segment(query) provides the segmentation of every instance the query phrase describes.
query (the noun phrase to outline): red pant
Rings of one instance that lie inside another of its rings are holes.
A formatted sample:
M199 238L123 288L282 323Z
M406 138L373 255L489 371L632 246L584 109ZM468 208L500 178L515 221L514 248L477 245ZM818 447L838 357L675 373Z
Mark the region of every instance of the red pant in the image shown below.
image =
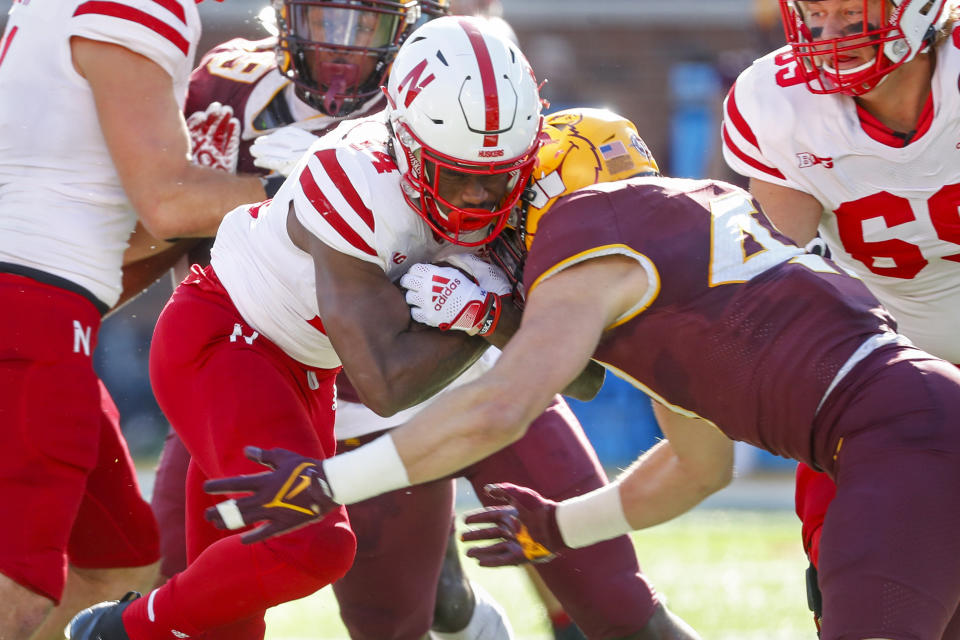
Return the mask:
M338 370L315 370L298 363L246 324L209 267L204 275L193 275L177 288L158 321L151 350L150 369L152 385L159 404L191 454L186 493L186 531L188 568L157 591L157 619L186 634L204 633L203 638L255 638L263 635L263 612L271 606L310 594L340 577L352 563L356 542L342 507L317 523L262 543L239 546L236 533L217 530L203 519L203 509L226 498L203 493L202 483L209 478L266 471L243 456L243 446L282 447L319 459L333 455L334 379Z
M345 626L354 640L410 640L422 637L430 628L433 617L437 584L453 518L454 481L446 479L391 492L348 507L358 546L355 562L348 573L333 585ZM624 637L643 629L657 601L655 593L640 572L631 542L625 536L568 553L552 562L536 566L569 613L590 637ZM481 488L487 483L507 481L535 488L544 495L557 500L588 492L605 482L605 476L577 420L560 398L532 424L524 438L463 471L484 503L489 503ZM176 505L183 495L183 471L188 455L175 437L167 441L155 488L153 503L162 525L166 566L183 553L183 529Z
M4 522L0 552L0 571L18 583L59 603L69 562L83 568L140 567L158 560L157 526L148 505L142 499L129 453L120 432L116 408L92 369L91 357L100 323L99 314L91 302L79 295L17 275L0 274L0 384L0 447L11 454L0 468L0 492L9 498L0 502L0 522Z

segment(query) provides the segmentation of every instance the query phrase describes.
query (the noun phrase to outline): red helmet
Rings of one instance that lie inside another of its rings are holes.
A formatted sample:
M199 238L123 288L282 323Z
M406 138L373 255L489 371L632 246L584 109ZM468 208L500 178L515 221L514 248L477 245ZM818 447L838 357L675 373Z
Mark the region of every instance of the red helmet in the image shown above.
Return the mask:
M786 37L796 59L798 72L806 82L811 92L819 94L841 93L849 95L861 95L877 87L892 70L909 61L929 47L948 16L947 0L824 0L780 0L780 4ZM843 34L836 37L824 38L819 37L823 29L820 13L826 14L831 8L850 13L852 5L860 17L843 29ZM873 57L858 65L856 51L872 47Z
M355 111L377 94L402 41L420 17L419 3L415 0L272 0L277 18L278 37L277 52L279 71L296 85L299 97L315 108L330 116L343 117Z

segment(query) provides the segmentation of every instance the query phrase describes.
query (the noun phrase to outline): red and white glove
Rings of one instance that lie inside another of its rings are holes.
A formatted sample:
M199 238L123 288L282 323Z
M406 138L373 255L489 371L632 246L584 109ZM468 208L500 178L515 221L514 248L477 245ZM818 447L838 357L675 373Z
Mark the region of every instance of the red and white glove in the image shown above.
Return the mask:
M512 292L512 286L507 276L501 268L473 254L458 254L445 258L445 263L462 271L473 279L484 290L503 296Z
M294 125L289 125L269 134L258 137L249 148L255 166L270 170L285 176L290 175L303 155L319 137Z
M405 300L411 308L411 317L418 322L444 330L456 329L465 331L470 335L488 336L496 329L503 303L503 295L486 290L457 268L421 263L412 266L408 272L401 277L400 284L406 289Z
M206 110L193 113L186 120L191 140L192 156L194 164L232 173L236 172L239 150L240 123L233 113L232 107L213 101Z

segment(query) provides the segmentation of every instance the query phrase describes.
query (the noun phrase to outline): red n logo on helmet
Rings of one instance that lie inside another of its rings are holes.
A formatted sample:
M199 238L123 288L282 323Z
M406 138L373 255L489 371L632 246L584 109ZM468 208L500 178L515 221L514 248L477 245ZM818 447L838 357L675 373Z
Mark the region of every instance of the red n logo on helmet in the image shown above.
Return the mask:
M419 94L422 89L423 89L435 79L435 75L431 74L425 78L420 82L420 77L427 65L427 60L424 59L412 69L401 81L398 86L398 92L402 94L405 87L409 84L406 96L403 101L405 107L409 107L412 102Z

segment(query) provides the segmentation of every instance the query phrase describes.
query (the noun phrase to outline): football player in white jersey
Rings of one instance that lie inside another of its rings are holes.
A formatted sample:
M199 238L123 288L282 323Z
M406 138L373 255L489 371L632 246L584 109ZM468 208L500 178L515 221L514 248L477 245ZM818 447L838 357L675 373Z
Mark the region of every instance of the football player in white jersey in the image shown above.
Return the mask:
M763 57L742 73L725 101L723 134L724 156L732 169L750 178L750 189L768 216L787 235L802 246L821 234L835 260L860 277L895 316L900 331L925 350L960 365L960 345L955 324L960 310L960 93L960 33L956 0L780 0L788 45ZM808 583L815 615L819 617L815 567L818 561L820 530L835 488L827 477L801 464L798 470L797 511L803 521L803 542L811 561Z
M278 37L253 42L235 39L212 49L191 76L186 112L199 150L216 138L218 117L225 114L233 123L224 129L236 136L237 159L217 166L246 173L270 169L288 175L313 138L307 131L322 133L344 119L377 111L385 106L382 92L369 98L367 77L357 72L357 85L331 93L329 87L335 83L314 74L323 67L305 65L307 53L324 52L340 65L326 71L341 71L366 42L363 30L311 32L308 27L321 21L303 19L300 7L310 5L309 11L324 11L326 23L361 24L370 16L356 18L353 13L370 8L368 4L333 7L333 2L276 2ZM354 504L348 513L363 552L346 576L334 585L344 623L353 638L384 640L425 633L429 629L437 638L495 640L509 636L509 626L496 602L464 576L451 530L453 514L450 504L453 479ZM519 444L463 472L476 487L505 478L536 486L543 494L558 498L590 491L606 479L574 415L559 396ZM575 616L595 632L606 633L610 624L627 633L644 625L645 607L625 609L606 593L613 584L636 602L650 599L648 586L631 566L637 558L626 538L583 552L550 567L551 581L575 607ZM157 473L152 502L160 527L163 576L171 576L185 567L184 496L189 453L175 433L168 438ZM342 372L337 381L338 397L335 424L338 451L351 448L402 422L419 408L414 407L385 418L364 407ZM548 610L559 638L583 637L557 602ZM428 16L446 13L447 1L423 1L420 10ZM492 349L464 375L474 377L492 365ZM389 47L367 51L370 59L393 60ZM386 65L378 64L372 70L376 78L384 78ZM378 45L407 34L402 27ZM397 8L400 2L378 2L379 8ZM512 41L501 20L494 26ZM385 528L395 532L390 536L379 535ZM325 105L327 95L337 100ZM372 594L370 584L381 586Z
M205 478L255 469L243 455L243 444L256 440L309 451L322 458L333 454L334 379L342 362L366 405L387 416L436 392L484 352L487 342L474 334L494 331L509 316L508 300L490 293L486 302L450 320L472 331L444 333L412 327L403 295L394 283L410 264L469 252L500 232L525 186L539 146L540 102L536 80L516 46L484 30L483 22L466 18L440 18L413 33L398 54L387 90L391 105L383 114L345 123L316 143L271 201L240 207L227 215L217 234L210 265L182 283L161 315L151 348L151 379L159 403L191 453L187 492L188 568L147 596L88 610L75 617L68 634L74 638L165 638L202 635L206 638L261 638L265 608L308 594L340 578L352 563L356 544L344 510L282 538L244 547L238 535L222 535L203 521L203 507L213 502L200 488ZM438 306L477 285L469 282L438 283ZM378 10L378 19L391 20L396 14Z
M279 185L314 140L344 120L380 112L387 104L380 89L400 42L414 28L415 10L375 32L366 27L375 14L366 10L373 5L338 5L316 2L309 12L324 11L325 30L312 28L320 22L299 9L299 0L274 3L274 18L263 23L272 36L255 42L238 38L218 45L205 55L190 76L185 111L197 162L223 170L264 176L268 186ZM338 580L336 590L344 620L354 637L384 640L405 629L431 623L439 638L469 640L481 632L487 640L510 637L509 624L498 602L464 575L454 534L450 534L445 555L442 546L432 549L423 544L423 557L396 548L406 536L376 537L378 552L368 551L346 580ZM185 490L190 454L171 428L157 467L151 502L159 527L161 559L159 584L186 567ZM335 425L340 448L351 445L358 436L401 423L403 411L391 421L364 407L352 392L343 373L338 380L338 408ZM353 509L354 530L361 539L365 533L355 525L362 519L378 531L386 525L398 529L402 519L412 531L423 531L423 522L399 513L389 496L373 504ZM210 240L195 247L173 270L182 279L192 263L209 264ZM394 588L372 598L367 585L349 586L365 580L364 566L375 565L379 577ZM423 21L449 13L447 0L423 1L420 6ZM410 507L437 494L425 488L403 498ZM307 65L311 52L321 52L333 64ZM406 10L408 3L379 0L378 8ZM442 557L440 579L429 583ZM396 562L380 562L381 553L394 557ZM395 581L385 574L391 570L400 574ZM279 171L270 177L264 165ZM259 139L256 158L250 151ZM233 149L233 154L218 152L218 148ZM264 135L279 131L278 135L263 139Z
M44 3L14 1L0 45L0 306L5 310L0 336L0 408L3 449L17 452L17 465L5 465L0 477L6 496L0 515L8 524L0 550L0 637L50 637L60 633L67 616L122 585L149 585L156 571L156 524L139 494L128 453L116 424L115 409L94 374L91 359L102 314L144 283L121 290L121 264L128 264L143 276L145 259L176 244L165 240L212 233L225 212L239 204L264 197L257 178L229 176L189 164L189 141L180 108L200 33L199 18L193 0L91 2L80 0Z

